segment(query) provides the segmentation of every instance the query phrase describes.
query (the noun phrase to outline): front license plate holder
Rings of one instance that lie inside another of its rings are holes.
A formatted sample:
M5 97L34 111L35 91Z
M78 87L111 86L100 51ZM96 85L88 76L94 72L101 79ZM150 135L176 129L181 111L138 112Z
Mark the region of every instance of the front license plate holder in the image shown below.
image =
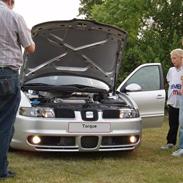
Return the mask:
M101 122L95 123L91 122L93 123L69 123L68 128L68 132L73 133L107 133L111 132L111 124L109 123L105 123Z

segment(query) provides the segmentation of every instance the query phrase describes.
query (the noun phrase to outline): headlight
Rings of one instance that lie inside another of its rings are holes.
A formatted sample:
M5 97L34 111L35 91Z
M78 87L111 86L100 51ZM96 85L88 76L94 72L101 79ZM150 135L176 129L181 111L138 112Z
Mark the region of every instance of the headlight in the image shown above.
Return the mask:
M120 110L119 118L123 119L126 118L136 118L140 116L139 113L140 112L136 109L124 109Z
M50 118L54 118L55 116L54 110L52 108L42 107L20 107L19 114L24 116L33 117L37 117Z

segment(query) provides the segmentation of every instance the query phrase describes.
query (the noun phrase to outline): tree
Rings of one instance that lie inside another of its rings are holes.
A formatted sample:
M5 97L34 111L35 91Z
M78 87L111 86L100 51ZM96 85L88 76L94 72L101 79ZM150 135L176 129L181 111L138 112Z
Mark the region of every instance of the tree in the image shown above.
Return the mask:
M151 19L152 21L149 27L147 25L147 22L143 22L142 27L147 26L147 30L143 30L143 36L141 40L141 44L143 50L144 46L145 45L149 45L150 49L157 55L151 58L154 58L154 60L162 63L165 73L167 72L167 71L170 66L170 58L169 54L171 50L181 46L181 38L183 35L183 1L181 0L147 0L146 3L146 7L150 7L146 13L144 17L144 21L145 20ZM145 59L145 54L144 57Z
M128 32L129 36L125 57L122 64L123 66L120 73L120 78L124 77L132 70L138 65L141 63L140 60L138 53L138 45L137 41L138 33L139 26L141 22L141 18L143 15L143 11L144 9L142 0L114 0L116 1L110 0L106 0L99 4L95 4L95 3L91 6L89 8L88 11L90 15L88 18L93 19L99 22L105 23L119 27L126 30Z
M85 18L90 18L91 16L91 12L93 5L98 5L103 3L103 0L80 0L80 2L79 15L84 15L87 17Z
M158 62L162 63L165 75L167 71L171 64L169 54L172 49L182 46L180 41L183 34L183 0L117 0L105 0L98 3L92 2L92 4L87 4L87 1L85 1L85 11L87 12L88 18L93 19L100 22L109 24L125 29L129 33L129 37L124 59L122 65L120 79L121 80L133 69L137 66L143 63L152 62Z

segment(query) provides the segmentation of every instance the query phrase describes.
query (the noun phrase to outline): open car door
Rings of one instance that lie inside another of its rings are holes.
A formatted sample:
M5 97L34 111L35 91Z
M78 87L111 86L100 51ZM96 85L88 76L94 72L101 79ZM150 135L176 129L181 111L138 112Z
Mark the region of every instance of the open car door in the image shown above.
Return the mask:
M152 63L150 64L145 64L141 65L134 70L121 84L118 88L117 91L121 92L126 93L136 102L139 108L140 114L142 118L143 127L147 128L152 127L159 127L162 125L164 116L165 94L163 76L162 68L160 63Z

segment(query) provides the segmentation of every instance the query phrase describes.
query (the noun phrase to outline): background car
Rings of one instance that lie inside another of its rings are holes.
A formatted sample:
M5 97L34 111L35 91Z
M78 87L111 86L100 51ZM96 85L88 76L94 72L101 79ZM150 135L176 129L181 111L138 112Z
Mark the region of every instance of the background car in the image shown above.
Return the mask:
M127 33L120 29L92 21L76 20L66 21L47 22L33 27L32 33L37 49L34 55L24 55L24 64L21 71L22 97L15 124L15 133L11 143L12 148L34 151L109 151L132 150L138 146L141 140L142 126L154 127L160 126L163 120L164 112L165 92L163 86L163 76L161 66L159 63L141 65L124 80L117 90L115 89L117 77L127 37Z

